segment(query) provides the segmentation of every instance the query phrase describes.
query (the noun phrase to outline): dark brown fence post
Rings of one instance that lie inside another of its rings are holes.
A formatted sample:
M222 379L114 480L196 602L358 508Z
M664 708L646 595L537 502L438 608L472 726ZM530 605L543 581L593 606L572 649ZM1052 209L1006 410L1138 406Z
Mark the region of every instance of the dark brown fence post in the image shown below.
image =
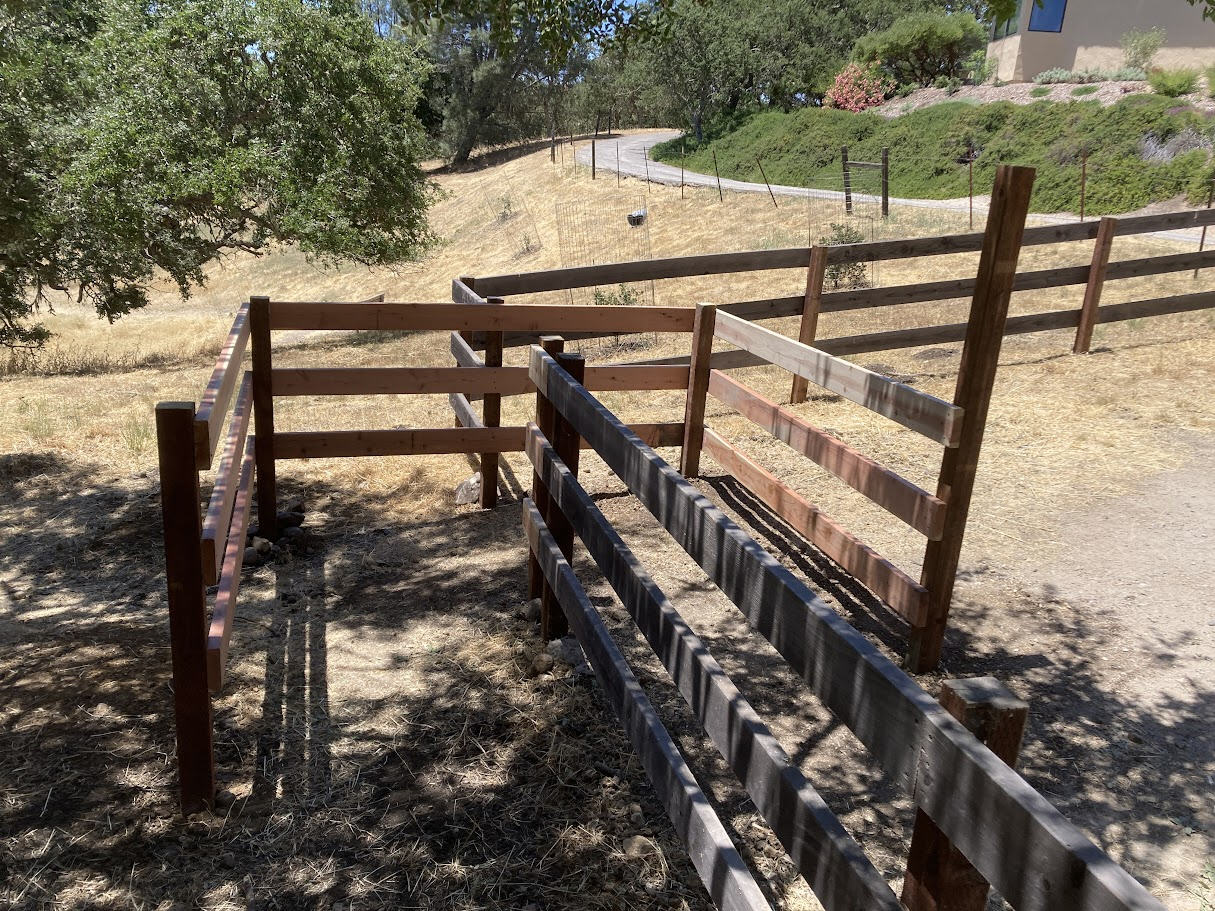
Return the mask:
M172 665L172 677L181 810L186 815L212 807L215 789L212 710L208 684L206 657L206 601L200 541L202 532L201 501L194 451L194 429L195 409L193 402L162 402L156 406L156 419Z
M823 289L823 285L828 256L828 247L820 245L816 245L811 248L802 318L799 331L799 341L805 344L812 344L815 339ZM791 404L798 404L806 401L808 389L808 381L800 375L794 375L792 382L790 400Z
M947 503L942 537L928 542L920 582L928 590L926 625L911 630L907 666L917 674L933 669L939 662L979 459L1035 173L1033 168L1002 166L997 170L957 381L954 403L963 409L962 429L957 447L945 448L936 495Z
M758 166L775 208L779 208L778 204L770 183L763 168L761 160L757 158L756 162Z
M850 173L848 151L848 147L844 145L841 149L841 155L843 179L843 187L845 198L845 208L847 216L853 214Z
M889 147L883 147L881 151L881 190L882 198L881 209L883 218L889 218Z
M1073 353L1087 353L1090 347L1112 245L1118 222L1115 218L1103 217L1100 221L1087 283L1081 308L1079 322L1073 348Z
M496 508L498 495L499 454L494 452L480 454L481 479L480 506L485 509ZM485 333L484 363L486 367L501 367L503 358L503 332L499 330L490 330ZM500 427L501 411L501 396L497 393L485 393L482 402L483 418L482 422L485 427ZM488 297L487 303L503 305L505 300L500 297Z
M724 203L724 198L722 188L720 174L715 152L715 149L711 149L712 158L714 166L717 187L719 194L719 201Z
M558 456L576 478L578 473L580 446L580 438L568 421L550 405L553 421L553 432L549 438ZM547 513L544 518L554 539L566 560L572 562L574 537L573 527L560 508L549 495L547 499ZM548 597L552 589L546 589L546 593L542 600L540 621L542 638L546 641L563 636L568 632L568 622L556 597ZM557 364L564 369L580 384L585 381L585 362L582 354L570 353L559 353L554 356Z
M273 399L271 372L272 366L270 323L270 298L262 296L250 297L250 312L252 392L257 440L255 456L259 534L270 540L277 538L277 507Z
M901 901L909 911L984 911L990 886L924 812L917 810ZM1028 706L992 677L944 681L939 701L948 712L965 726L1001 760L1011 767L1015 767L1028 714ZM983 825L982 820L976 819L974 825Z
M716 317L716 306L711 304L698 304L694 320L688 390L685 407L684 430L680 469L683 475L690 478L698 475L704 436L704 420Z
M555 427L554 409L542 390L537 390L536 399L535 422L540 430L550 442L554 443ZM544 602L552 602L553 594L534 555L529 555L529 599L542 598L542 613ZM533 471L532 499L541 515L546 521L550 506L548 490L538 472ZM546 335L540 337L539 342L544 351L554 357L564 350L564 341L560 336Z

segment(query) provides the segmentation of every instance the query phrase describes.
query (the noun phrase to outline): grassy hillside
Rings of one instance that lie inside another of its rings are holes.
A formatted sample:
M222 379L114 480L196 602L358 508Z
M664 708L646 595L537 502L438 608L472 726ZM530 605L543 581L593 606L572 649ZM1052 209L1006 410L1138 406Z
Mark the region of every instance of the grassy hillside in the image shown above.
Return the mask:
M1210 156L1215 125L1209 117L1176 100L1137 94L1106 108L1092 101L972 104L951 101L889 119L873 113L855 113L817 108L757 114L736 129L698 146L688 137L686 168L712 174L714 152L723 177L761 181L760 159L770 181L788 185L838 187L840 147L847 145L852 159L877 161L883 145L891 149L891 194L904 197L946 199L968 194L967 154L972 143L977 153L974 170L975 188L988 188L999 163L1031 165L1039 170L1032 204L1038 212L1078 211L1083 153L1088 151L1087 212L1095 214L1119 214L1184 193L1194 202L1206 202L1206 181L1214 175ZM654 147L653 157L678 165L681 139Z

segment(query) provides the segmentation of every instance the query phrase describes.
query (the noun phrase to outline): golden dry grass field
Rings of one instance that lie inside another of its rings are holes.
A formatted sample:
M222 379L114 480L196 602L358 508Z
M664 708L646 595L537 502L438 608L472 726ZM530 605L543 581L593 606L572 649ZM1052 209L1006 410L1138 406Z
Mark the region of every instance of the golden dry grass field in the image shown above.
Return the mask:
M507 459L505 503L491 514L454 505L453 488L473 471L469 459L447 456L281 463L282 497L306 505L305 542L272 565L246 571L228 686L215 703L222 812L187 822L174 815L172 739L152 407L159 400L198 399L235 309L252 293L293 300L447 300L451 278L564 266L643 201L652 256L801 245L822 232L821 213L800 202L646 185L549 163L547 149L466 173L436 175L446 194L432 214L442 242L424 261L397 270L320 269L292 251L228 258L188 302L166 291L148 309L108 326L64 303L47 321L58 337L38 362L0 361L0 897L11 907L573 908L706 907L708 902L623 737L590 686L565 672L549 680L527 672L542 644L519 614L525 585L518 503L531 472L521 455ZM943 676L997 675L1031 703L1023 774L1173 909L1208 909L1215 900L1212 705L1215 631L1202 613L1213 592L1200 565L1212 554L1215 311L1098 326L1092 355L1072 356L1068 331L1007 338L999 370L943 671L921 680L932 691ZM586 485L722 661L897 889L911 809L788 673L593 456L584 456ZM660 709L780 908L815 907L814 900L638 645L607 589L583 559L578 570L656 696ZM708 423L915 576L924 543L848 488L712 401ZM892 656L899 651L900 625L707 463L701 486ZM931 490L941 449L860 408L824 394L797 408L814 422ZM451 425L445 395L278 400L280 430ZM366 334L276 340L276 365L450 365L444 334ZM803 270L662 281L633 289L643 302L693 305L800 293ZM860 355L857 361L951 398L960 345ZM820 337L964 320L966 300L823 316ZM870 278L884 285L974 274L975 254L882 263ZM1103 304L1212 288L1210 272L1108 283ZM687 354L687 336L577 344L592 362ZM680 420L683 393L604 394L604 401L627 420ZM919 209L893 212L881 238L965 231L966 214ZM1024 249L1022 270L1088 263L1091 242ZM1014 314L1078 306L1079 286L1014 296ZM1175 240L1118 238L1113 260L1191 249ZM772 367L735 374L773 400L788 397L789 375ZM503 423L527 421L534 403L524 397L504 400ZM654 851L625 852L627 838L647 836ZM567 302L571 295L551 292L529 302ZM765 324L795 335L794 319Z

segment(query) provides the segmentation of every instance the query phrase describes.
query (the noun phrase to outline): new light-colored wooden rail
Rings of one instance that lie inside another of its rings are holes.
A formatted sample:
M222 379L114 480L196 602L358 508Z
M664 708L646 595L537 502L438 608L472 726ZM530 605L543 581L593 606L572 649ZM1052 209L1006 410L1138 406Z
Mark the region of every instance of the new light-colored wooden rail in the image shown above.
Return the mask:
M601 656L600 620L568 565L575 533L644 636L682 696L825 908L979 911L986 907L989 882L1017 911L1104 911L1164 907L1010 768L1020 741L1026 707L988 678L947 683L939 705L601 404L560 362L534 347L530 367L538 393L540 425L529 428L527 452L539 479L534 492L544 508L525 504L524 526L533 560L568 616L607 692L629 690L639 702L636 679L617 653ZM730 679L611 525L552 442L572 435L588 440L591 447L824 704L865 745L872 759L916 802L917 816L901 900L893 892ZM702 803L694 816L673 800L671 780L684 781L685 762L658 732L642 738L617 696L615 706L718 907L768 907L741 899L733 848L703 837L715 820ZM997 719L983 734L991 750L969 730L978 714ZM555 532L556 520L569 524L569 538Z

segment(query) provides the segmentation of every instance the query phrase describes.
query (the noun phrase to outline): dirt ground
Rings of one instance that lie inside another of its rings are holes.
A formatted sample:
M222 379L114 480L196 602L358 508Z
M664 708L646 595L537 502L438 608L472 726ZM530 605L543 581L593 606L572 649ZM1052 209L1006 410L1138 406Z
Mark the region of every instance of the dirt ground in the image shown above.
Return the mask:
M614 200L612 186L545 170L531 188L516 163L455 179L439 219L455 238L427 268L398 275L314 272L292 255L224 266L215 294L187 307L169 302L104 334L63 315L63 368L0 378L0 905L17 908L708 908L707 898L619 728L590 682L559 663L551 676L530 671L541 644L524 616L525 570L518 502L529 480L525 462L512 455L499 510L454 506L452 491L474 468L459 456L283 464L281 500L303 502L305 535L270 565L245 570L227 687L215 703L221 811L187 821L176 815L168 646L151 407L156 400L197 397L239 290L301 297L313 281L329 297L434 298L470 256L493 272L557 264L540 197L579 192ZM1099 328L1094 355L1073 358L1060 332L1010 338L1005 345L942 672L921 680L934 693L942 677L994 674L1031 703L1022 767L1025 777L1174 910L1209 911L1215 904L1214 619L1210 611L1215 499L1215 319L1197 314ZM652 520L593 457L582 473L598 502L897 890L908 845L910 807ZM575 566L777 907L816 906L584 557ZM899 654L905 631L889 614L708 462L700 486L891 656ZM915 575L923 542L724 408L710 407L708 422ZM749 199L722 206L737 223L680 215L678 189L653 189L656 254L725 248L731 230L742 247L801 242L807 213L773 215ZM831 397L817 396L800 410L918 483L932 485L940 451ZM447 424L445 397L280 402L280 429ZM280 365L448 363L443 337L365 335L281 351ZM957 372L956 347L866 356L858 360L947 396ZM494 235L486 199L503 186L527 200L546 246L534 259L515 260L512 238ZM744 299L795 286L805 276L783 274L731 287L714 278L658 285L659 303ZM680 394L605 396L626 420L670 420L683 414ZM1210 286L1206 273L1107 287L1108 302ZM894 327L886 313L824 316L824 336ZM672 354L687 340L643 340L644 352L588 345L593 359ZM757 369L739 376L774 399L787 391L788 375ZM1075 293L1019 295L1016 312L1076 305ZM1025 269L1083 261L1089 252L1026 251ZM957 318L957 303L914 307L919 324ZM921 279L906 262L874 276L885 285ZM527 418L532 403L514 398L503 404L508 423ZM1168 248L1128 242L1116 256Z

